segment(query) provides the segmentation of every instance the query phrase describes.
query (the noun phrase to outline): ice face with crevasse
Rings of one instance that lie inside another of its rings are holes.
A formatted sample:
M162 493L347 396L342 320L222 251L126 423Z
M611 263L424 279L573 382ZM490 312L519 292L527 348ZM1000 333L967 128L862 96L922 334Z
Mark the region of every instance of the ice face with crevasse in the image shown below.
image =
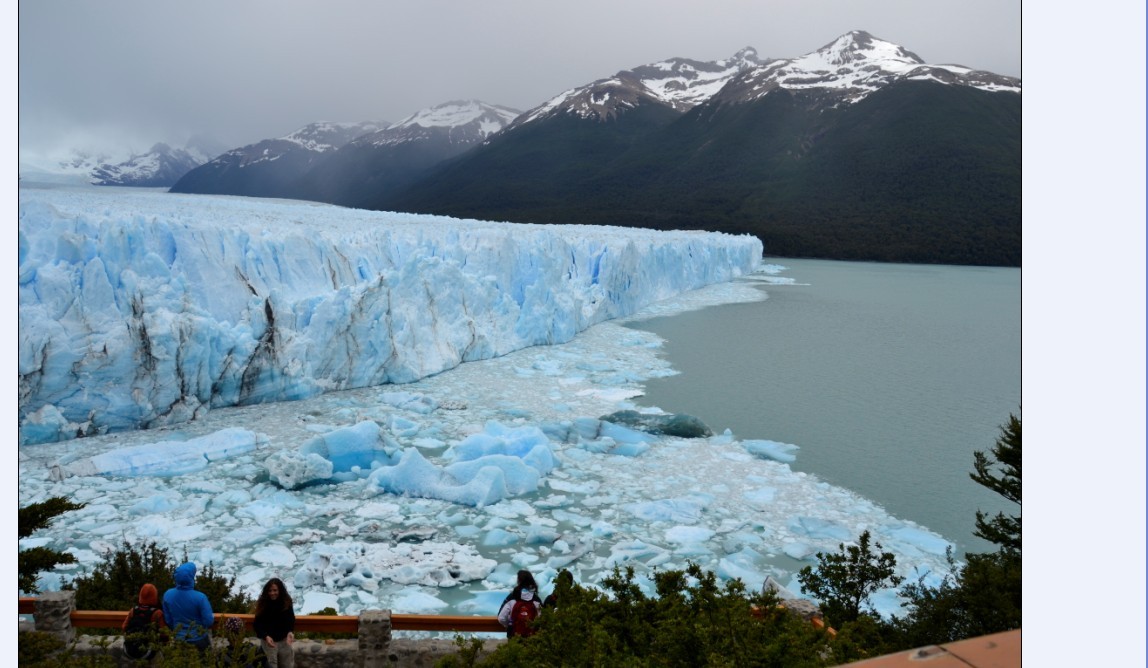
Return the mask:
M19 253L20 381L20 442L39 443L84 435L181 423L216 407L300 399L328 391L415 381L470 361L491 358L534 345L563 343L593 324L628 315L660 299L753 272L761 262L761 244L755 237L693 232L661 232L611 227L519 225L356 210L298 202L87 189L28 189L20 189Z
M345 210L306 203L173 195L152 191L25 188L21 193L21 407L28 409L20 449L20 504L60 495L88 504L20 544L70 550L80 563L40 578L46 590L92 566L107 549L152 541L230 575L251 595L273 575L289 583L300 615L331 606L344 615L375 607L405 613L493 615L520 567L531 570L545 591L562 567L592 586L617 566L632 566L643 576L655 568L679 568L689 561L759 589L768 575L796 589L794 572L867 529L897 560L902 575L938 580L948 542L924 527L892 517L873 502L789 468L799 445L739 438L717 424L706 438L658 436L599 418L635 406L644 380L675 373L659 355L659 337L623 326L625 321L765 296L758 286L787 281L775 267L760 267L761 246L743 237L598 228L520 226ZM898 612L894 591L875 597L880 611ZM73 427L105 434L62 440Z

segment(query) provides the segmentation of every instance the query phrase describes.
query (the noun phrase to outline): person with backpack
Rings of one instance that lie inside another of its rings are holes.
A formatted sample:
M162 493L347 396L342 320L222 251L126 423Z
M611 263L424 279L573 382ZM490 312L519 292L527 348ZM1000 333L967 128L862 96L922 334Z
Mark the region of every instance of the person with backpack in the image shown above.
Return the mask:
M185 562L177 567L174 572L175 587L167 590L163 597L162 605L165 624L174 631L175 638L192 645L202 652L206 652L211 644L210 630L215 621L209 600L205 594L194 589L196 568L193 562Z
M517 572L517 582L516 586L503 602L498 614L498 620L507 630L507 637L528 637L534 633L533 623L538 616L541 606L539 598L537 585L531 573L525 569Z
M165 626L163 612L159 604L158 589L152 583L146 583L141 588L138 595L138 602L129 612L122 625L124 633L124 655L129 659L142 661L152 659L156 654L160 643L162 630Z
M264 586L257 601L254 617L254 629L267 660L267 665L273 668L294 668L294 634L295 616L293 610L293 602L283 582L278 578L271 578Z

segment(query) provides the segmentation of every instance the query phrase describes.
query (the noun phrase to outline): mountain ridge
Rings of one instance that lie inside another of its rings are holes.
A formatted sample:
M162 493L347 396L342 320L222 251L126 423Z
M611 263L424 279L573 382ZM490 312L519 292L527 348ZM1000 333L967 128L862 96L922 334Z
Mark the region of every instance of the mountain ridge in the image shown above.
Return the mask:
M723 60L709 69L712 96L675 104L657 88L684 58L633 69L561 94L525 114L500 133L403 191L375 199L368 207L522 222L621 224L641 227L701 229L756 234L771 253L863 260L973 264L1020 265L1020 81L955 65L929 65L911 51L855 30L806 55L792 59L760 59L752 49L743 49L735 67ZM609 128L629 124L625 140ZM624 121L635 114L644 121Z
M325 140L335 124L314 124L284 137L235 149L189 172L172 187L173 191L308 199L361 208L388 209L520 222L575 222L725 230L758 235L771 252L843 259L1019 265L1020 80L955 64L929 64L911 50L855 29L804 55L791 58L761 57L754 47L744 47L728 58L706 62L676 57L632 68L563 92L524 113L473 100L457 100L418 111L395 124L359 125L354 135Z

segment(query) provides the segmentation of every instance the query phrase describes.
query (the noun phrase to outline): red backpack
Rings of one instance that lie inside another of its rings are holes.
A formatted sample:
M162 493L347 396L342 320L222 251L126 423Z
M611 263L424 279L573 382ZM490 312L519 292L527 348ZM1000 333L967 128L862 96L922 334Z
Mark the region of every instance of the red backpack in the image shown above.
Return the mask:
M520 599L514 602L511 612L511 627L515 636L526 637L531 635L536 631L532 624L538 615L538 610L534 601L525 601Z

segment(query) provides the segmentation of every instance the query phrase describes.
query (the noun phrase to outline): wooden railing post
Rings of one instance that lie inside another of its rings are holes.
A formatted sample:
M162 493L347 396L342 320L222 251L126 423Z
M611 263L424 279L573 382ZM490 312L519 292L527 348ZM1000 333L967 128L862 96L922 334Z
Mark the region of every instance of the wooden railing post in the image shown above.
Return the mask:
M42 594L35 599L34 610L35 631L46 632L55 635L68 646L75 641L75 630L72 624L71 615L75 608L76 591L61 590L63 591L47 592Z
M390 665L389 656L392 626L390 610L365 610L360 613L358 631L359 665L363 668L376 668Z

